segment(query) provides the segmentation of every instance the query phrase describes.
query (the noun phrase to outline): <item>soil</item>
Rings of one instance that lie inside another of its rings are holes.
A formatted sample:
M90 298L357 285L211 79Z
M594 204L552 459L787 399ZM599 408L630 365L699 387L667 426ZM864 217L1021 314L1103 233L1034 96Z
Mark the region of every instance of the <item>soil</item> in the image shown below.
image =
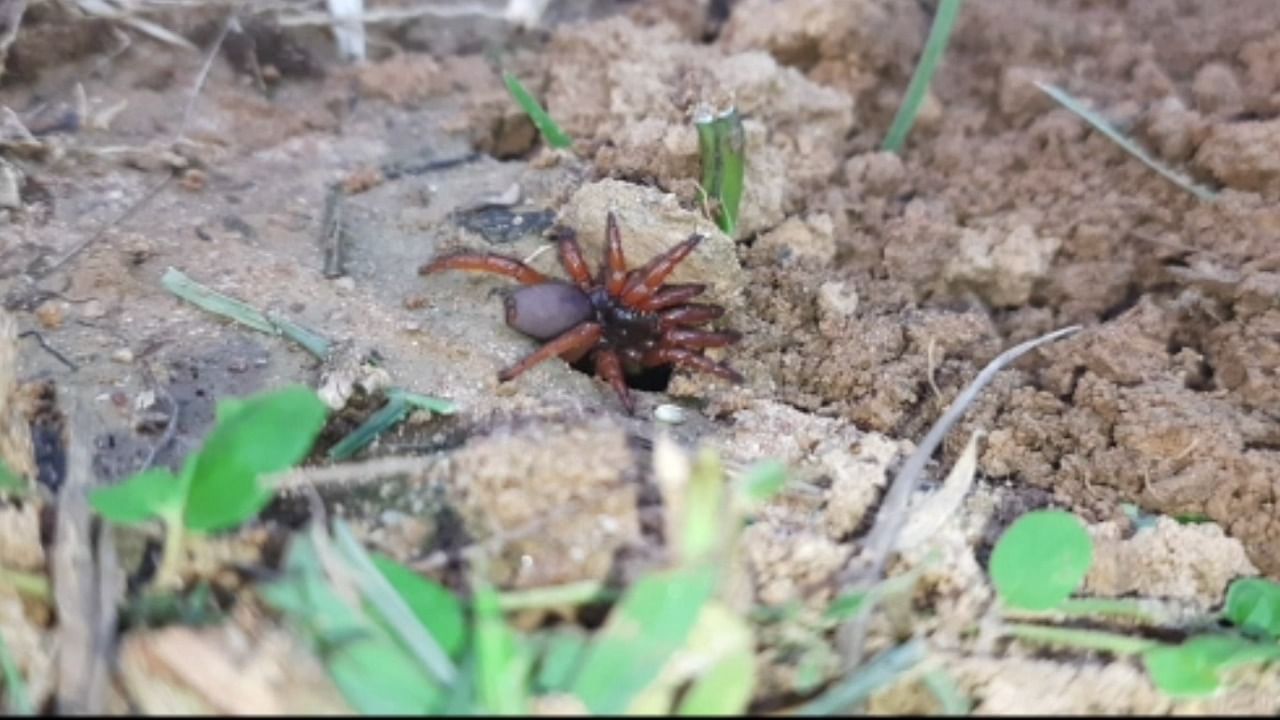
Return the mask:
M0 397L0 459L28 476L35 471L28 423L9 416L47 384L93 408L100 423L93 461L100 483L123 478L148 462L176 467L211 427L215 399L298 381L349 388L372 354L391 385L456 402L456 416L416 417L379 440L366 457L420 456L422 466L390 473L399 491L325 496L363 519L362 533L406 561L515 529L563 504L583 503L577 519L507 544L488 571L507 588L606 577L657 562L662 541L649 462L656 406L677 404L686 421L663 429L685 446L717 446L733 468L771 456L792 465L794 487L765 509L743 540L756 602L822 604L899 461L978 371L1007 347L1071 323L1084 328L1003 370L949 437L933 473L939 481L975 430L984 430L975 489L937 543L948 559L924 582L935 652L982 712L1051 711L1034 699L1054 696L1060 712L1278 711L1273 672L1245 677L1239 690L1204 704L1164 700L1133 662L1029 655L1028 647L986 647L958 629L981 621L991 601L982 568L992 540L1019 512L1051 503L1082 514L1101 543L1091 591L1168 598L1214 608L1232 576L1280 576L1280 249L1280 6L1267 0L1225 3L974 0L965 3L945 57L902 154L879 150L928 32L932 4L865 0L742 0L726 2L556 2L537 29L486 18L417 19L371 28L370 61L342 63L328 35L310 27L274 27L265 13L229 36L200 84L204 55L129 30L122 50L107 21L76 18L51 1L29 9L0 82ZM697 230L710 237L675 280L706 283L743 340L720 357L747 377L740 387L679 371L636 388L637 415L627 416L607 384L556 360L503 384L496 374L536 346L503 324L504 279L455 272L421 278L415 270L434 254L461 248L509 254L561 275L544 233L554 221L575 228L594 267L608 210L617 211L630 262L638 264ZM702 215L694 111L733 102L744 117L748 166L740 227L730 238ZM337 342L349 365L323 364L289 341L223 321L178 300L160 284L168 267ZM1153 154L1218 193L1206 202L1162 178L1035 88L1040 79L1087 100ZM576 141L571 151L548 150L503 88L498 55ZM5 567L38 567L34 507L0 507L0 538L27 537L25 547L0 542ZM785 641L766 638L762 707L803 690ZM147 17L208 49L225 15L214 7L150 12ZM0 592L0 626L21 615L23 669L48 664L47 625ZM873 711L928 709L927 694L912 682L877 696ZM1204 517L1210 525L1159 524L1134 536L1123 503L1156 515ZM142 656L161 636L131 645Z

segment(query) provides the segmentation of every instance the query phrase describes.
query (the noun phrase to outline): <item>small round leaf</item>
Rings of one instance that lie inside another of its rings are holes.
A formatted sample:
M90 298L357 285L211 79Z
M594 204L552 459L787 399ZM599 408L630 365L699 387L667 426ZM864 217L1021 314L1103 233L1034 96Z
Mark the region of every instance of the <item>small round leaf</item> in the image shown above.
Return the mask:
M1008 606L1034 611L1049 610L1063 602L1082 584L1094 557L1092 541L1081 521L1071 513L1057 510L1032 511L1018 519L999 540L990 559L990 575L1000 597Z
M1236 626L1249 633L1260 634L1272 639L1280 638L1280 584L1263 578L1243 578L1232 583L1228 591L1223 615Z

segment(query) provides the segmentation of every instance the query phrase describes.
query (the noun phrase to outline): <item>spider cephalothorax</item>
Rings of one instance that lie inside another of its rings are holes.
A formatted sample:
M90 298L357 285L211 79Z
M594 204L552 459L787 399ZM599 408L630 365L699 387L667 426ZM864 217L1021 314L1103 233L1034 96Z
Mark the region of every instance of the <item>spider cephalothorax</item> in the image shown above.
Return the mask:
M493 254L461 254L438 258L419 269L422 275L450 269L490 272L513 278L526 286L509 294L504 302L507 325L529 336L549 342L498 375L501 381L508 381L545 360L559 356L571 364L590 355L596 374L610 383L629 413L635 409L624 376L654 367L673 365L710 373L737 383L743 379L736 371L703 355L702 349L729 346L741 337L735 332L713 332L694 328L724 315L722 306L689 302L707 288L700 284L663 284L676 267L704 238L696 233L637 269L627 270L619 230L614 213L607 214L605 255L596 278L592 278L573 230L561 227L555 230L560 259L573 283L547 277L517 259Z

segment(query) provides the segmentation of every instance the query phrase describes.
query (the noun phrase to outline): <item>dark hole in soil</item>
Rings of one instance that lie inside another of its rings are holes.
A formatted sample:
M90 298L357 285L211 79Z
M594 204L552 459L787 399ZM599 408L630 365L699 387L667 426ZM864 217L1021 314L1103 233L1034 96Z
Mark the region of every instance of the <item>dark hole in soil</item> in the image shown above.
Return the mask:
M670 383L673 372L673 367L669 365L646 369L638 374L630 374L626 376L627 385L632 389L649 392L665 392ZM574 370L595 376L594 365L589 356L571 365Z

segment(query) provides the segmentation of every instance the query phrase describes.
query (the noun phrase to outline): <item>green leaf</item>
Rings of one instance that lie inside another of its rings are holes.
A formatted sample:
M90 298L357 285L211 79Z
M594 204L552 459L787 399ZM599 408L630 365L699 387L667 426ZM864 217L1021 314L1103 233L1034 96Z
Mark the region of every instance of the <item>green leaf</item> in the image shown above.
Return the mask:
M1176 646L1160 646L1143 652L1144 663L1156 686L1169 696L1183 698L1212 696L1222 688L1222 671L1245 664L1270 661L1280 658L1280 648L1273 644L1256 643L1234 635L1214 634L1193 637Z
M243 401L223 401L218 414L221 420L205 443L195 464L187 499L184 521L188 528L195 531L210 532L235 526L255 515L269 502L274 489L263 484L260 476L286 469L305 458L326 419L326 407L312 390L302 386L293 386L277 391L255 396Z
M787 467L782 461L774 460L768 460L756 464L749 468L741 483L739 492L748 503L756 505L766 502L777 494L783 487L787 480Z
M991 557L989 570L997 591L1003 601L1011 607L1037 611L1051 609L1069 597L1082 583L1094 558L1092 541L1080 520L1070 513L1057 510L1045 510L1028 513L1017 520L1004 534L996 545Z
M437 711L444 696L440 689L417 670L417 663L389 637L376 636L351 641L328 653L326 661L334 682L354 709L365 715L415 715L432 714Z
M525 691L529 668L529 655L519 636L507 626L500 607L497 593L490 587L481 584L474 593L475 625L476 684L481 705L493 714L522 714L527 713Z
M426 714L438 712L446 697L439 685L420 670L420 664L372 617L344 599L331 584L321 563L315 542L310 534L303 533L294 539L285 560L283 579L259 589L259 593L267 603L288 616L292 622L306 631L320 649L320 656L336 685L353 709L364 714Z
M90 504L98 513L111 522L118 524L138 524L154 517L175 514L181 510L185 489L183 483L167 469L153 469L128 478L123 482L113 486L95 489L89 495Z
M17 474L3 459L0 459L0 493L20 493L26 489L26 484L22 477Z
M684 519L680 544L682 561L692 563L703 559L718 549L724 536L725 511L724 494L725 489L724 474L718 457L713 450L704 450L697 458L684 491Z
M546 639L535 680L535 689L541 693L559 693L568 691L589 647L586 635L573 629L554 633Z
M715 588L716 573L713 567L692 567L650 575L637 582L616 605L603 628L597 635L573 687L573 693L595 714L618 714L627 710L633 698L653 681L672 654L683 646L701 611Z
M701 185L704 198L714 200L713 216L721 230L732 238L736 232L741 198L743 193L745 168L745 136L740 115L734 107L715 116L710 112L701 112L694 121L699 139L702 172Z
M691 635L685 655L698 658L697 662L688 663L695 666L706 666L681 699L677 709L678 715L738 715L745 711L752 697L756 678L755 650L752 630L748 624L722 604L711 602L706 605Z
M466 623L462 606L458 599L442 586L397 563L389 557L376 553L370 553L373 563L449 656L456 659L460 656L465 643Z
M1246 633L1260 634L1274 640L1280 637L1280 584L1263 578L1245 578L1234 581L1228 591L1223 616Z
M569 148L572 144L572 140L558 125L512 73L503 73L503 79L508 90L515 100L526 113L549 145L554 148L558 149Z
M824 614L825 619L838 622L850 619L856 615L868 597L870 591L852 591L840 595L831 602Z

